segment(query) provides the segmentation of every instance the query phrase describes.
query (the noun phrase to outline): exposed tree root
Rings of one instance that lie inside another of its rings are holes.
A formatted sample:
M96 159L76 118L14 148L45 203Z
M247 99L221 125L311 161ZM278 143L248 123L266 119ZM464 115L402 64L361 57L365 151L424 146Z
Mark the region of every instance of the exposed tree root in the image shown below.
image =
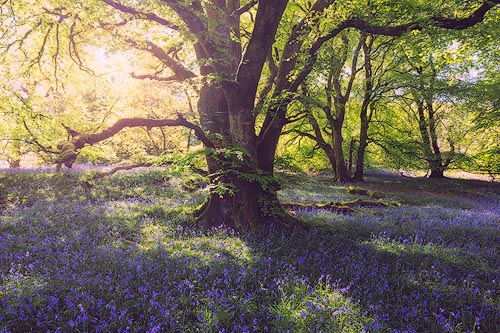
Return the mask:
M295 216L294 216L291 212L286 214L284 218L278 220L280 226L281 225L289 229L298 229L303 231L307 231L311 229L312 227L307 223L300 219ZM283 208L287 208L284 205Z

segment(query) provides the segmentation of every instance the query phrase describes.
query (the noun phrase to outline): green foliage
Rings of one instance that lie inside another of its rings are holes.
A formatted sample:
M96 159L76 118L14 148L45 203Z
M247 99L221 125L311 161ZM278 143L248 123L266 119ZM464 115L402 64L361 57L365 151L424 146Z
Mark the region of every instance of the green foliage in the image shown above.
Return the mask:
M195 175L190 175L182 177L182 180L183 186L186 191L193 192L197 190L203 189L207 187L208 185L207 178L199 174L193 174Z
M161 155L154 159L154 166L168 166L169 172L173 175L179 175L188 171L192 171L193 168L197 169L201 169L206 166L206 162L204 158L208 150L202 149L199 149L190 151L179 150L169 153L165 153Z
M500 174L500 147L492 146L490 149L486 148L474 155L463 159L459 165L460 168L467 171L481 173L486 174L492 177L493 179L498 177Z
M280 300L277 304L273 304L269 306L271 313L281 319L274 323L274 329L279 332L289 331L293 326L293 330L299 332L307 332L308 330L326 317L332 317L328 326L328 330L332 332L357 332L361 331L372 323L370 319L363 316L360 309L355 306L341 293L335 290L332 291L330 286L322 284L312 287L304 284L288 285L277 292ZM346 309L350 309L347 311L342 311Z
M206 149L207 153L224 167L212 175L213 179L210 188L222 197L226 194L233 195L237 189L233 183L227 183L226 179L229 178L230 182L234 182L234 179L239 179L244 180L250 183L258 183L260 187L265 190L274 190L277 186L274 176L265 174L260 168L255 170L247 164L250 163L249 153L241 147L235 146L228 146L224 148Z
M115 154L112 148L107 145L101 145L97 146L93 146L87 147L79 152L76 163L81 164L102 165L111 164L120 160Z
M277 155L275 161L274 166L276 170L284 171L299 172L303 171L303 170L301 166L296 160L296 156L292 156L291 154L285 154L281 155Z
M276 159L276 169L280 170L282 165L283 170L309 172L330 173L332 172L332 168L328 160L323 151L316 149L313 143L307 139L298 140L301 142L296 142L297 138L293 139L293 135L284 135L281 140Z

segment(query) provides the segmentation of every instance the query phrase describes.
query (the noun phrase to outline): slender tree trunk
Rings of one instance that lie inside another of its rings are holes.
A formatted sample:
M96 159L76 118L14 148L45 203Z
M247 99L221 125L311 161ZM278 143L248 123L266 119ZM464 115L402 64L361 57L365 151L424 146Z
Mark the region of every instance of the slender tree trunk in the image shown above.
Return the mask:
M335 176L336 176L337 169L336 167L337 163L336 162L335 153L331 146L327 145L324 150L326 154Z
M356 165L354 176L354 180L359 181L363 181L364 179L364 158L366 150L368 137L367 133L368 129L368 124L363 124L362 122L361 126L359 140L359 145L357 150L357 154Z
M350 142L349 149L348 167L347 167L349 176L350 178L352 174L353 158L355 147L355 141L352 137Z
M436 130L435 128L433 116L433 110L428 108L429 120L425 115L425 106L423 101L417 99L417 105L419 129L421 134L423 150L426 161L427 159L428 166L431 172L429 178L444 178L444 171L448 165L444 166L442 157L437 140Z
M443 157L438 143L438 139L436 129L436 122L434 116L435 111L433 106L434 96L434 81L436 78L436 72L433 64L431 61L431 73L430 80L427 84L425 81L424 70L422 67L417 67L416 70L419 76L419 91L413 92L417 106L418 122L421 136L424 155L431 173L429 178L444 178L444 172L450 162L443 163Z
M436 128L436 123L434 115L435 112L431 101L427 101L428 107L427 105L428 110L429 120L429 132L433 154L433 163L429 165L431 166L431 171L430 178L445 178L444 173L448 165L443 162L443 157L439 146Z
M335 113L335 117L331 113L327 113L327 118L332 128L333 149L335 153L336 171L336 180L340 182L351 182L351 177L344 158L342 128L344 123L346 111L346 105L350 97L355 78L358 71L357 61L359 53L363 44L366 39L366 35L362 34L359 39L356 47L352 54L350 67L352 72L349 77L347 84L343 93L342 75L341 72L342 68L346 62L349 52L349 39L346 35L342 37L344 47L338 62L341 66L331 66L327 84L327 101L330 110L334 107Z
M333 148L335 156L335 166L336 180L340 182L350 182L350 177L347 168L344 156L343 148L343 144L342 127L343 121L335 121L332 129L333 131Z
M418 121L420 133L422 141L422 147L425 158L427 161L428 165L432 173L432 169L436 167L435 166L433 153L431 148L431 144L427 127L427 120L425 116L425 111L423 101L418 99L416 101L417 103Z
M12 169L20 168L21 162L21 150L20 143L18 140L14 140L9 148L9 155L10 155L7 160L9 164L9 168L14 168Z

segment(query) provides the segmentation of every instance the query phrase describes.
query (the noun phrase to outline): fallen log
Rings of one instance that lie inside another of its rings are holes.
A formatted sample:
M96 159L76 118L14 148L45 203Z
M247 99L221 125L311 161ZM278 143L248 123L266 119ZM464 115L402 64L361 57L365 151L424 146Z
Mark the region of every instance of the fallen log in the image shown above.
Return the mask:
M92 178L92 180L95 180L110 176L119 171L126 170L130 170L136 168L143 167L147 167L151 166L151 163L136 163L138 164L126 165L118 166L108 171L103 172L95 174Z
M282 203L282 206L292 212L296 212L301 210L310 209L326 210L331 212L343 214L350 214L356 211L350 207L346 206L339 203L330 203L322 204L316 203L308 204L292 202Z
M390 207L394 207L399 205L391 202L387 202L381 199L376 201L364 200L360 199L356 199L356 200L344 202L316 203L312 203L308 204L295 202L288 202L282 203L282 206L290 211L295 212L302 210L309 209L325 210L336 213L345 214L351 214L357 211L353 208L369 208Z

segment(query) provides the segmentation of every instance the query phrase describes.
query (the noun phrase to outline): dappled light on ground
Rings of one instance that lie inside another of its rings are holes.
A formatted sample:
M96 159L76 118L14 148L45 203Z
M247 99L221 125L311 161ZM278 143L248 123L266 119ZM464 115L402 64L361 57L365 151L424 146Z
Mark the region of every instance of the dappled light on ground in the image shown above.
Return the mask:
M304 332L495 332L500 328L500 273L497 262L500 251L500 204L498 192L487 183L485 190L464 185L462 194L469 203L465 208L440 193L450 193L444 184L438 185L439 193L430 188L423 189L440 196L440 200L430 200L425 196L408 196L400 190L413 191L404 184L389 183L395 191L388 191L387 183L373 181L365 184L372 189L385 189L388 199L401 202L399 207L356 208L353 214L344 215L313 208L300 211L298 215L316 228L308 232L273 229L265 236L239 234L223 228L205 231L189 224L193 208L204 196L202 190L187 192L176 182L165 179L160 172L115 175L96 185L89 194L80 184L81 175L9 174L2 179L9 191L0 216L0 330L16 332L27 331L131 331L276 332L281 331ZM301 176L284 184L282 199L324 203L334 200L350 201L359 197L348 194L345 186L332 186L326 177Z

